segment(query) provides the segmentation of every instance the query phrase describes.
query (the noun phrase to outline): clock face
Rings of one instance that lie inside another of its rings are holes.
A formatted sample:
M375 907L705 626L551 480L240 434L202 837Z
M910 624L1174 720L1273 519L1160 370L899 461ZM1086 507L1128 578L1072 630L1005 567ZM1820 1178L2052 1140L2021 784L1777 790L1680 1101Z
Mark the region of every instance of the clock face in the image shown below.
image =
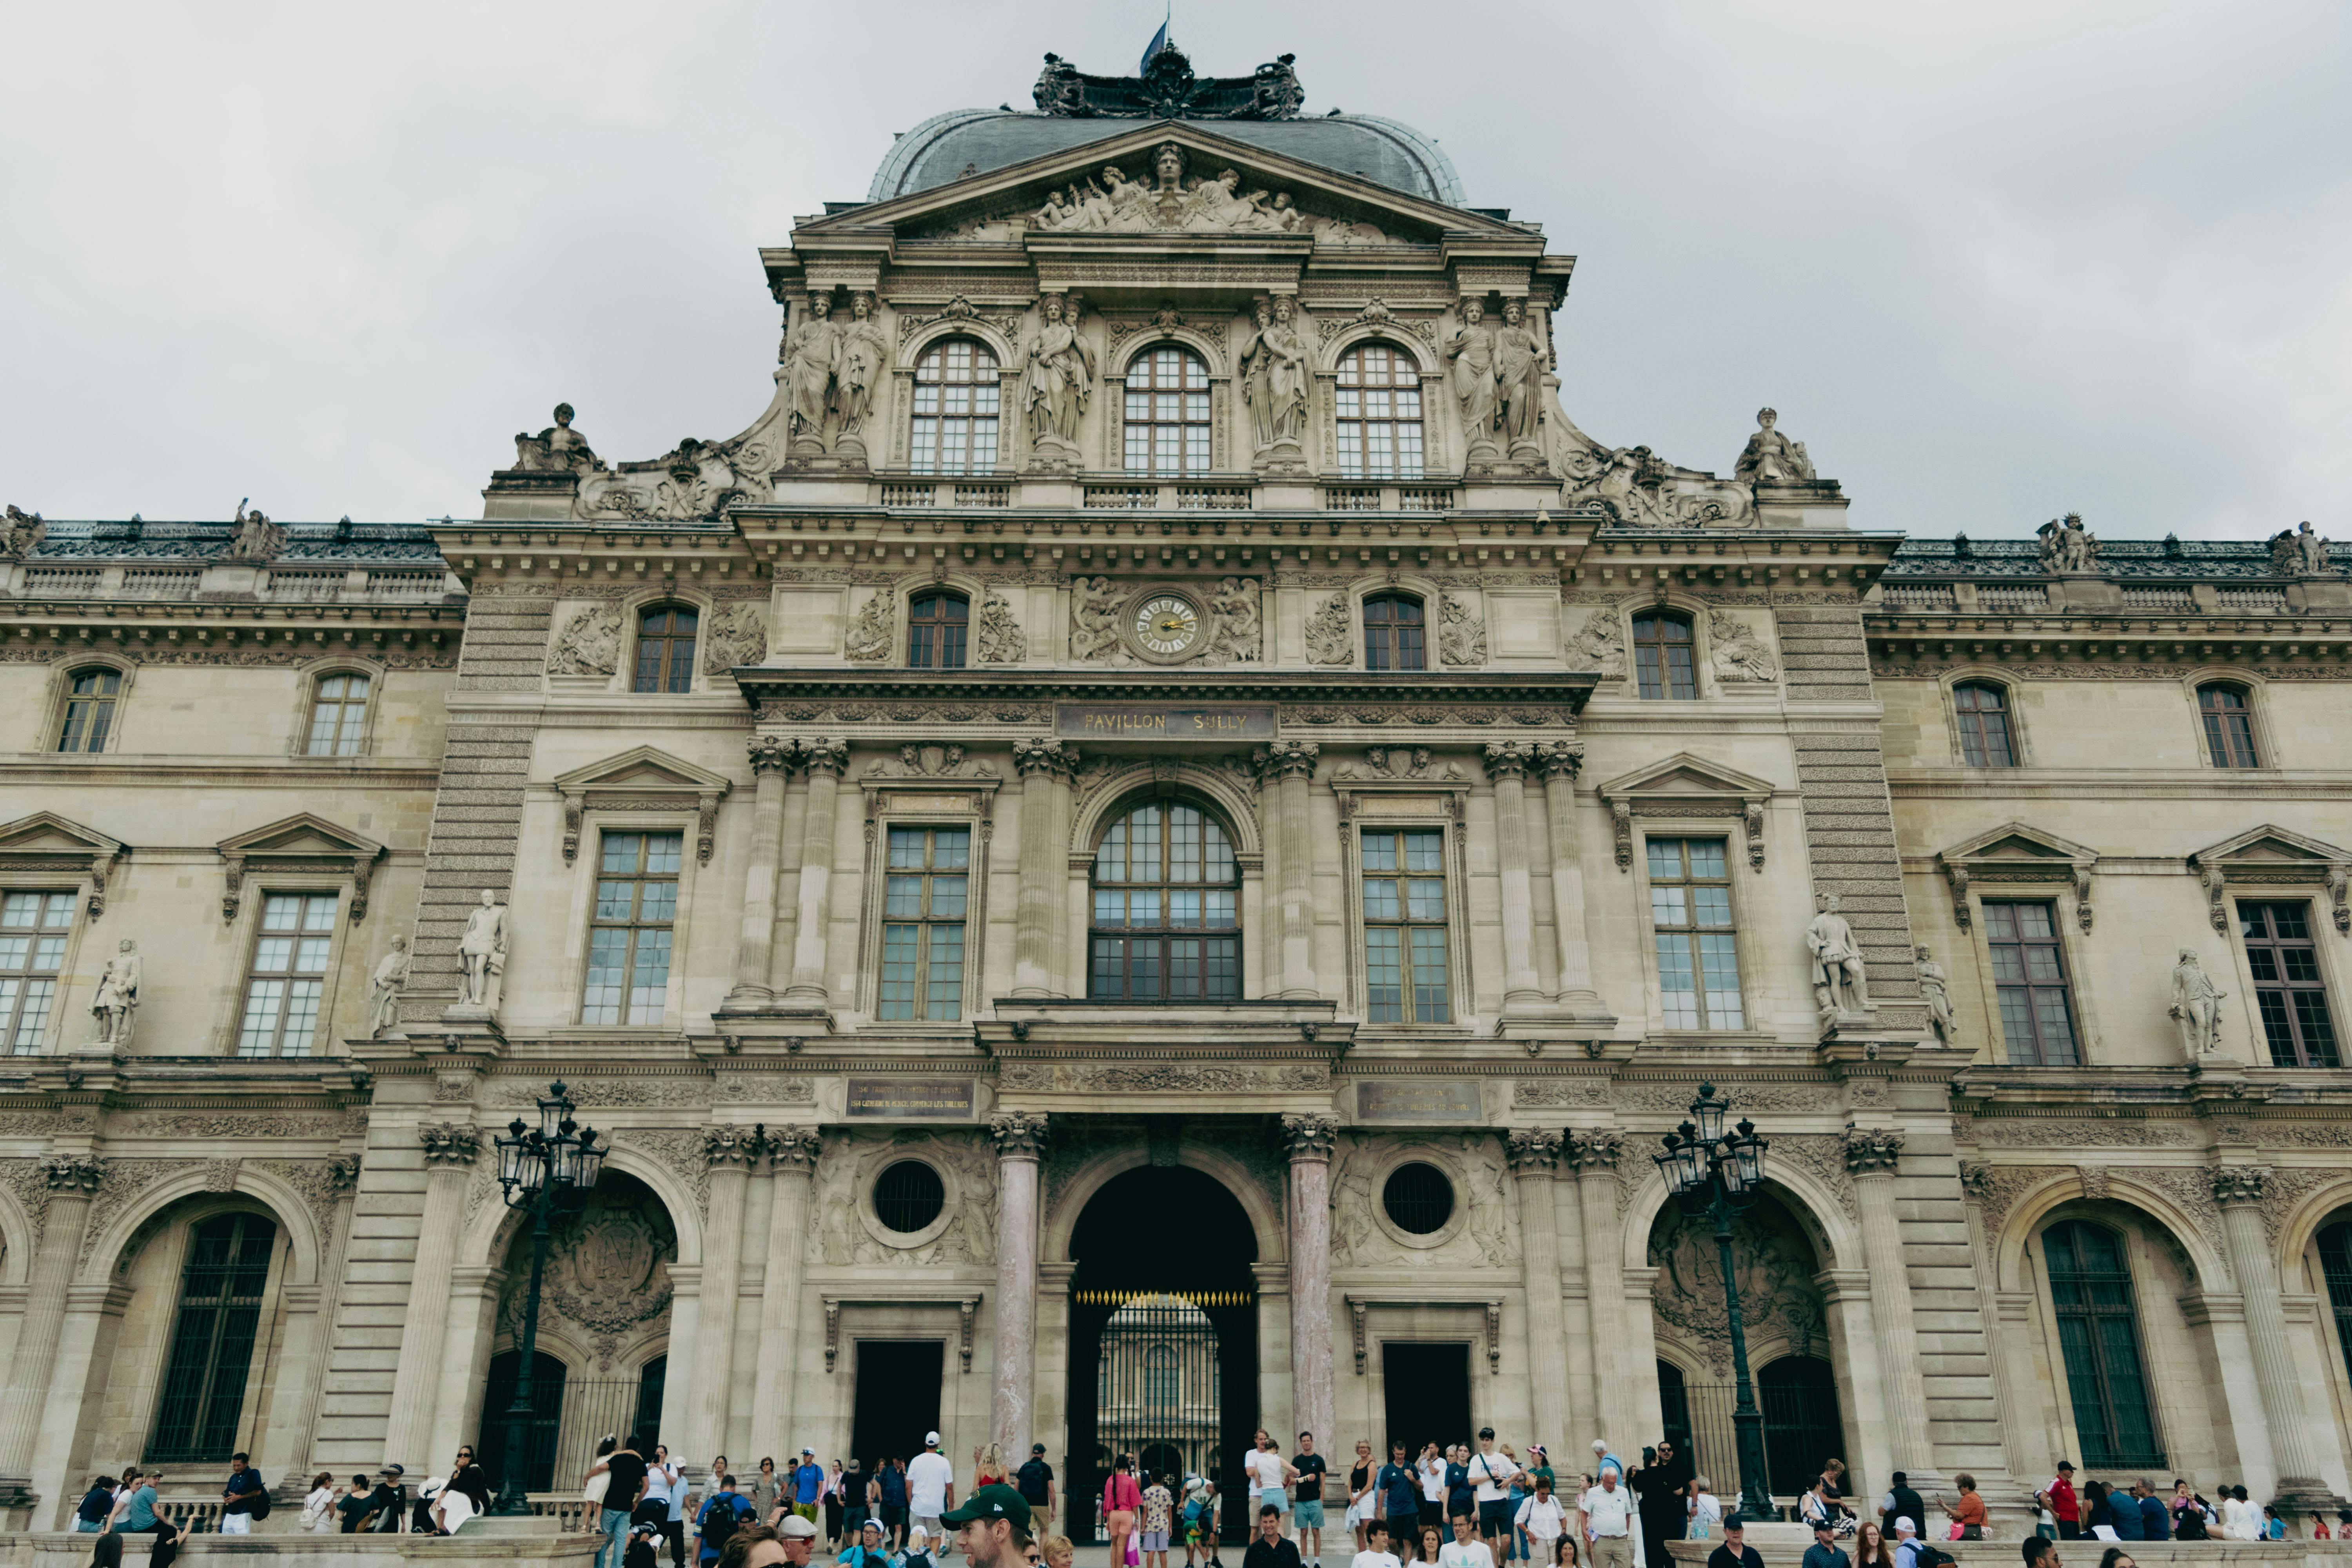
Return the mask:
M1138 644L1146 653L1158 658L1173 658L1192 649L1201 637L1201 613L1189 600L1172 594L1156 594L1144 600L1134 611L1133 628Z

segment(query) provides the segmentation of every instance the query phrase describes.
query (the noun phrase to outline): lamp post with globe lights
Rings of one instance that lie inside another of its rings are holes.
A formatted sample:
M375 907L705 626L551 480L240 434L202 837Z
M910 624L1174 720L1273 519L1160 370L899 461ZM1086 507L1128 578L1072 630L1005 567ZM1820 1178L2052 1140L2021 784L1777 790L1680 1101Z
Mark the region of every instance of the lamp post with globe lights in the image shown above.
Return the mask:
M1714 1085L1704 1082L1685 1121L1663 1139L1663 1151L1653 1157L1683 1214L1712 1219L1724 1289L1737 1384L1737 1404L1733 1418L1740 1475L1739 1513L1753 1521L1776 1517L1767 1476L1762 1416L1754 1398L1732 1252L1732 1220L1752 1204L1762 1181L1767 1141L1757 1136L1753 1122L1744 1119L1726 1131L1729 1100L1717 1097Z
M593 1128L581 1127L573 1119L574 1106L560 1079L551 1084L551 1096L536 1101L540 1125L531 1128L520 1116L509 1124L508 1135L496 1138L499 1182L507 1206L530 1215L533 1224L531 1271L524 1309L514 1394L508 1409L501 1487L488 1512L499 1516L528 1516L532 1512L524 1479L526 1430L532 1414L536 1342L543 1270L554 1212L580 1208L600 1176L607 1152Z

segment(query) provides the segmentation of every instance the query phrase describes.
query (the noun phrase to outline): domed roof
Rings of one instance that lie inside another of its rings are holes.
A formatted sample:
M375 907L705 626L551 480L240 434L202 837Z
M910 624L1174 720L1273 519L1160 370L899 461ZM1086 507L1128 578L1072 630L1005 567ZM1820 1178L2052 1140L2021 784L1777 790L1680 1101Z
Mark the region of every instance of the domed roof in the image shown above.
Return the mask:
M1466 203L1457 172L1436 141L1394 120L1369 115L1297 116L1302 96L1286 54L1246 78L1196 79L1181 50L1162 43L1134 78L1087 77L1050 53L1034 90L1036 111L974 109L935 115L898 138L877 171L866 196L870 203L890 200L1133 132L1140 121L1212 121L1214 132L1283 156L1363 179L1407 195L1459 207Z

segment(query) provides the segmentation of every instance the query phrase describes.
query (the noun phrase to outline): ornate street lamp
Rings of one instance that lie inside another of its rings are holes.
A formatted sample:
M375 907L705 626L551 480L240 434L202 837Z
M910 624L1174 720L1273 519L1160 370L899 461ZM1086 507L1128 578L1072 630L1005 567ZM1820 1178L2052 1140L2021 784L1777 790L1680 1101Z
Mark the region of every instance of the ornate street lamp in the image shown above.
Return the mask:
M1741 1480L1738 1511L1750 1520L1771 1520L1776 1514L1767 1479L1762 1416L1753 1395L1731 1245L1733 1218L1751 1204L1762 1182L1766 1141L1756 1136L1753 1122L1744 1119L1727 1133L1724 1124L1730 1108L1727 1098L1717 1098L1713 1084L1703 1084L1687 1120L1663 1139L1664 1150L1653 1157L1685 1215L1712 1218L1725 1291L1737 1384L1737 1406L1733 1416Z
M575 1108L559 1079L551 1085L551 1098L537 1100L540 1125L533 1129L519 1117L509 1123L509 1135L496 1138L499 1177L507 1206L530 1215L533 1222L532 1263L526 1301L514 1394L509 1408L501 1488L488 1512L493 1515L527 1516L531 1510L524 1480L526 1430L532 1415L536 1341L543 1269L553 1214L559 1209L578 1209L597 1183L606 1153L593 1129L582 1127L572 1118Z

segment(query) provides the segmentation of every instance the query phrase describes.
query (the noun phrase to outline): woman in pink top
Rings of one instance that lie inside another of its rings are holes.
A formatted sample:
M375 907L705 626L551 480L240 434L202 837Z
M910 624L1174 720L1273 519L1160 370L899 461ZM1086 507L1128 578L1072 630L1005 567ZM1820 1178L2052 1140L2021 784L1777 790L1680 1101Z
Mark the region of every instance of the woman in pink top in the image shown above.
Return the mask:
M1134 1531L1141 1500L1139 1485L1133 1472L1135 1461L1131 1456L1120 1455L1104 1487L1102 1503L1110 1545L1109 1561L1113 1568L1123 1568L1128 1560L1128 1541Z

